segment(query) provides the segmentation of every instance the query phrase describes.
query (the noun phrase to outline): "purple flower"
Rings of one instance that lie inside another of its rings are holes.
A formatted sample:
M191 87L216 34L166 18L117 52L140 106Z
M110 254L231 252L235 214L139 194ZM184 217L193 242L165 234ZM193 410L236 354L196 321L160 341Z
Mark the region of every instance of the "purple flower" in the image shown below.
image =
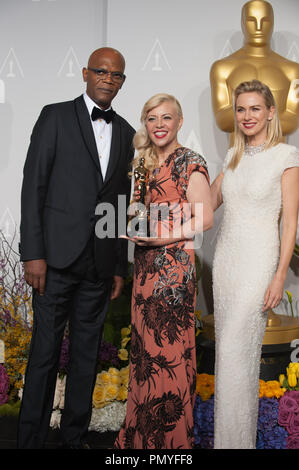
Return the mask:
M286 392L289 393L291 395L292 399L293 399L297 402L298 408L299 408L299 391L293 390L295 391ZM296 411L299 411L299 409L298 410Z
M279 404L277 399L273 398L268 398L264 397L259 399L259 409L258 422L257 431L258 429L257 438L257 448L270 449L284 449L286 446L287 431L282 427L278 425Z
M61 351L59 361L59 370L63 372L66 372L69 360L69 337L67 336L65 336L62 343Z
M299 412L299 392L295 391L288 391L284 393L284 394L280 399L280 403L279 405L281 409L281 410L285 410L289 412Z
M299 429L293 434L294 438L288 435L288 431L278 424L279 404L278 399L262 397L259 401L258 427L256 449L276 449L295 448L299 448ZM197 447L209 449L213 448L214 435L214 396L205 402L197 395L194 410L194 430L195 444ZM292 422L295 430L299 424L299 414L292 413L295 417Z
M295 434L293 434L288 436L287 439L286 448L289 449L299 449L299 433Z
M118 356L118 350L113 344L105 342L103 339L101 342L98 360L99 358L100 367L104 365L111 365L118 368L120 362ZM60 372L67 373L67 369L69 362L69 356L70 340L68 335L66 335L63 340L60 354L59 363L59 368Z
M204 401L201 400L200 396L197 395L194 410L194 430L195 444L202 448L213 448L214 440L213 436L214 434L214 397L212 397L208 400Z
M9 379L6 370L4 366L0 364L0 405L2 405L6 403L8 399Z
M288 434L286 430L283 428L277 425L278 426L274 426L271 430L266 431L263 438L264 442L264 449L285 449L286 447L286 443Z
M256 449L264 449L264 437L263 432L259 431L257 431L257 438L256 445Z
M105 342L103 339L101 342L99 354L99 361L102 363L107 362L111 362L113 366L117 367L119 365L118 350L113 344Z
M288 424L286 428L290 435L291 434L299 434L299 413L292 413Z
M281 426L286 427L288 426L293 413L287 410L280 406L279 409L278 420L278 424Z
M264 397L259 399L259 411L258 426L258 430L264 432L270 430L277 425L278 415L278 409L279 407L277 399L273 398L268 398Z

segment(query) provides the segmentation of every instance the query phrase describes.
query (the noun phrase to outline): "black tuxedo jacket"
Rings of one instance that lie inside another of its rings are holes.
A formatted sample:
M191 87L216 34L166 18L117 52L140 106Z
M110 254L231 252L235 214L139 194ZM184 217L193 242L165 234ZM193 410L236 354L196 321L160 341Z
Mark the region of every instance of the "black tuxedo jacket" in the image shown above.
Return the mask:
M20 247L21 261L46 258L47 264L55 268L66 268L78 258L92 236L98 216L94 215L96 207L99 203L111 203L115 209L115 218L117 222L118 195L125 195L129 203L130 183L128 173L133 155L132 139L135 131L123 118L116 114L112 126L112 138L109 162L104 182L102 177L98 154L90 117L82 94L76 100L44 106L33 130L25 164L21 198L21 230ZM116 274L125 276L127 265L127 242L119 239L116 226L115 238L95 238L95 253L97 269L101 277L110 277Z

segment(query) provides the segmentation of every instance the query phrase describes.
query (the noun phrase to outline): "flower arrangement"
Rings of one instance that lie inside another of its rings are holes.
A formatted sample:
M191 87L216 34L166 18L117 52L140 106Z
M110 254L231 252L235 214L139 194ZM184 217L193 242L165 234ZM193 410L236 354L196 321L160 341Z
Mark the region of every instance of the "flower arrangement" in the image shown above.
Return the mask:
M282 388L280 382L274 380L265 382L264 380L260 380L259 383L259 398L264 398L262 397L268 398L272 398L274 397L278 399L279 398L283 395L286 389Z
M29 346L31 337L32 321L32 316L31 297L29 287L25 282L23 266L20 262L18 253L13 249L14 239L10 242L5 238L4 234L0 230L0 309L1 313L0 318L0 339L4 342L5 354L5 360L4 365L9 381L9 385L7 395L7 401L14 401L17 399L18 389L22 388L23 380L23 376L29 351Z
M290 363L285 371L287 375L281 374L278 381L274 380L268 381L259 380L259 408L257 432L257 449L299 449L299 363ZM196 390L197 394L194 410L194 424L195 444L201 448L213 448L214 434L214 376L206 374L197 374Z
M299 391L288 390L280 400L279 405L278 422L287 432L287 437L286 448L291 449L299 449Z
M128 361L128 352L126 348L130 340L131 326L121 329L122 342L121 343L122 348L118 350L112 345L102 340L99 355L98 372L92 398L93 410L89 430L94 430L98 432L104 432L108 430L118 430L120 427L125 416L126 408L126 402L128 393L129 371L129 364L119 369L108 364L119 366L120 360L124 361ZM60 426L61 412L64 407L64 399L68 360L68 351L69 339L67 334L63 341L60 360L59 372L56 383L53 410L50 425L53 429ZM108 366L108 371L103 368L104 364ZM105 411L101 411L105 408Z
M96 382L93 394L93 407L96 409L104 408L116 401L126 402L128 394L129 372L129 364L128 364L120 369L111 366L108 370L102 370L97 376ZM121 347L118 351L118 358L122 361L129 362L129 353L128 349L131 337L131 325L121 328Z
M286 447L287 432L284 428L279 425L278 420L279 406L279 402L276 398L272 397L272 398L263 397L259 399L259 410L257 430L257 441L256 445L257 449L285 449Z
M96 383L93 394L93 406L96 408L101 408L111 403L115 400L122 401L126 401L128 393L129 369L129 365L119 370L115 368L111 368L107 371L103 371L97 375Z
M23 377L27 360L32 330L32 312L30 291L24 280L23 268L18 255L0 231L0 337L5 343L5 362L0 367L0 416L9 414L14 416L18 414L23 385ZM111 304L104 330L104 338L101 343L98 361L98 372L93 395L93 410L89 429L99 432L119 430L125 416L129 377L129 353L131 337L131 326L120 327L129 323L132 275L126 282L124 292L121 298ZM266 381L260 380L259 395L259 412L257 442L257 448L299 449L299 363L290 363L285 374L280 375L279 380ZM214 430L214 376L207 374L197 374L196 387L197 395L194 410L194 429L196 445L203 448L213 448ZM59 365L59 373L57 379L51 424L52 428L59 427L61 414L64 404L65 385L69 360L69 337L67 329L62 344ZM201 312L196 310L196 336L200 332L201 326L200 318ZM287 292L289 302L292 308L292 295Z
M279 377L279 381L282 387L286 390L299 390L299 380L298 382L299 374L299 363L290 363L286 369L287 375L281 374Z

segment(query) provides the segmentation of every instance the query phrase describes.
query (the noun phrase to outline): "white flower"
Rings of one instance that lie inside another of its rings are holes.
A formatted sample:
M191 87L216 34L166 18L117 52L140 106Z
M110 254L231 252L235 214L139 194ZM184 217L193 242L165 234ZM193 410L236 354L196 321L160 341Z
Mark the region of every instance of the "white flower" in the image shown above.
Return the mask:
M24 375L22 375L22 380L23 384L22 389L21 387L18 391L18 396L21 401L23 396L23 391L25 379Z
M89 431L94 431L102 433L108 431L118 431L123 423L126 413L126 402L113 401L113 402L104 407L99 409L93 408L92 415L89 427Z
M58 409L62 409L64 408L65 388L66 380L66 376L65 376L61 379L58 375L57 377L56 386L55 392L53 405L53 409L60 408Z
M61 414L60 410L54 410L52 413L50 423L50 427L54 428L53 429L61 427L60 426Z

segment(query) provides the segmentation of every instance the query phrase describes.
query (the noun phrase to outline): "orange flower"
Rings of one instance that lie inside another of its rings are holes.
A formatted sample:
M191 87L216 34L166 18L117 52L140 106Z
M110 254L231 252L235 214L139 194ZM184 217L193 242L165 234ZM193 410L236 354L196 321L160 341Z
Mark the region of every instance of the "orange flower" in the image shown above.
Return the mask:
M208 400L214 393L214 376L212 375L207 374L203 373L204 374L197 374L196 383L196 392L201 398L204 401Z

